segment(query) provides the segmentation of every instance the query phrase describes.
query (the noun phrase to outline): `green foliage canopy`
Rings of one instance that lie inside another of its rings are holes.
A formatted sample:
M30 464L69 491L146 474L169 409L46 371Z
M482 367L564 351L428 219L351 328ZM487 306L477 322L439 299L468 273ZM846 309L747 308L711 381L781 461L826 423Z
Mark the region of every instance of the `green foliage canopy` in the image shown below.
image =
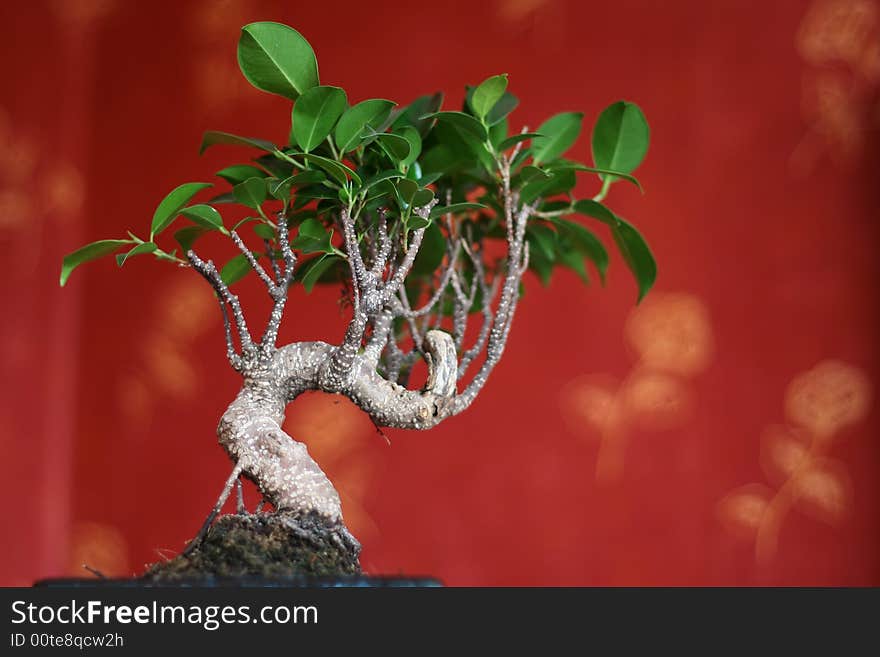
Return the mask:
M605 225L637 283L639 300L649 291L656 277L656 263L641 232L603 203L613 183L624 181L641 188L633 173L645 157L651 132L640 108L627 100L614 103L600 113L591 133L592 164L568 159L583 129L584 113L562 112L548 118L534 131L510 132L509 117L520 101L508 90L508 75L495 75L468 89L462 109L443 109L443 94L425 95L404 106L377 97L351 104L343 88L320 85L316 58L310 45L294 28L265 21L244 26L238 46L238 62L245 77L255 88L293 100L288 144L278 145L269 140L213 131L205 132L200 151L219 145L243 146L258 151L249 163L235 163L216 173L231 189L205 202L191 203L210 183L189 182L176 187L158 204L145 241L130 233L127 238L93 242L64 257L60 281L63 286L78 265L116 252L119 267L134 256L151 254L157 258L185 264L175 250L165 251L155 240L179 218L188 223L173 234L183 254L207 233L231 234L222 217L222 204L237 203L253 214L232 229L247 225L269 248L255 257L271 258L278 246L276 239L278 221L296 232L291 244L304 256L297 279L309 292L316 283L338 281L347 255L339 249L338 217L344 209L363 227L381 215L388 221L392 238L406 243L409 232L427 227L420 253L407 281L407 293L415 297L429 288L446 251L445 232L453 225L479 244L506 239L499 162L503 155L513 156L509 182L522 203L534 203L535 209L527 229L531 268L546 285L556 267L567 267L587 282L587 263L592 263L603 282L610 261L605 247L591 229L590 222ZM222 279L231 285L253 271L247 259L238 254L222 267ZM594 175L599 189L592 198L577 198L574 191L581 174ZM425 220L413 211L436 198L440 201Z

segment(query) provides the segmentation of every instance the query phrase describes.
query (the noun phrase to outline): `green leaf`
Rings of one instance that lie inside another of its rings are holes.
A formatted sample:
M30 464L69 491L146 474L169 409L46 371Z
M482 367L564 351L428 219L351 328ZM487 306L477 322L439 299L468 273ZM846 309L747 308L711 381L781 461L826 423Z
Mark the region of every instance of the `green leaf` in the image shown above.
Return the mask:
M134 244L135 240L101 240L86 245L64 257L59 281L61 286L65 285L72 271L78 266L82 264L113 253L122 247L130 244Z
M515 170L519 167L524 164L526 160L532 157L532 146L530 146L519 150L519 151L512 161L511 164L511 169Z
M527 133L522 133L508 137L498 144L497 149L501 153L514 146L518 143L526 140L545 136L540 133L534 132Z
M537 244L535 240L529 240L529 269L536 272L543 286L548 286L550 282L555 264L554 260L547 257L543 249Z
M258 22L249 24L243 27L238 46L238 62L241 70L247 80L258 89L294 100L309 89L319 84L317 64L313 49L305 38L291 27L276 22Z
M288 200L290 197L292 185L290 180L296 176L290 176L290 177L282 180L274 179L269 181L267 189L270 196L278 200Z
M507 138L509 125L507 120L505 119L495 125L490 127L488 131L488 137L489 141L492 145L493 149L497 150L499 144Z
M519 105L519 99L508 91L505 91L500 99L489 112L485 119L485 123L488 127L492 127L505 118ZM465 107L472 108L472 99L476 88L471 86L466 86Z
M321 171L315 170L308 170L291 176L282 180L270 181L268 187L269 192L274 198L281 199L289 198L291 187L323 182L326 178L325 174Z
M468 210L483 209L487 207L487 206L480 203L463 202L461 203L454 203L447 206L435 206L430 213L429 218L433 219L448 214L454 214Z
M173 190L162 200L155 210L151 224L150 241L152 241L154 236L162 232L170 224L180 211L200 190L213 186L209 183L184 183Z
M620 101L609 106L600 115L592 133L592 150L594 162L598 168L615 170L628 174L637 168L646 155L650 139L650 130L642 111L637 105L624 101Z
M261 204L266 200L267 194L267 182L264 178L252 177L237 185L233 189L233 194L239 203L256 210L260 208Z
M347 166L335 160L312 154L304 154L303 158L313 163L323 170L332 178L337 181L340 185L344 186L347 184L349 175L359 187L363 184L359 175Z
M417 230L427 228L431 223L431 219L425 219L420 216L413 214L415 215L411 215L407 221L407 230Z
M117 265L121 268L129 258L137 255L151 253L155 251L158 247L154 242L145 242L137 245L125 254L118 254L116 257Z
M271 240L276 237L275 230L270 226L264 223L259 223L253 227L254 233L263 239L267 240Z
M407 179L401 179L396 182L395 186L400 197L404 204L408 205L411 203L414 196L419 189L419 186L417 182Z
M607 251L595 235L580 224L560 218L553 221L559 230L560 240L570 242L577 252L591 260L596 267L603 285L609 262ZM567 265L572 266L570 262L566 262Z
M319 220L312 218L308 218L300 224L297 236L292 243L292 247L297 249L305 254L318 252L333 253L335 248L331 245L332 231L328 232Z
M432 274L439 267L443 260L446 250L446 240L442 231L436 223L432 223L426 229L423 238L421 246L413 263L411 273L416 276Z
M627 265L634 275L638 284L639 292L637 301L641 301L656 281L657 269L655 260L645 240L636 228L621 218L617 216L617 224L612 227L612 235Z
M174 233L174 238L181 247L183 253L185 254L189 251L196 240L207 232L211 232L212 231L201 226L196 225L194 226L187 226L179 230Z
M610 226L614 226L618 220L617 216L608 208L599 202L589 199L576 201L573 205L573 208L577 213L598 219Z
M555 115L539 126L537 132L545 136L533 138L532 147L532 153L535 164L539 164L559 157L573 145L580 133L583 116L581 112L566 112Z
M237 202L234 196L231 192L227 192L215 196L208 199L208 202L215 205L218 204L227 204Z
M481 141L485 141L487 137L486 127L473 117L462 112L448 111L440 111L420 117L422 119L436 119L439 121L448 123L469 134L475 137Z
M303 275L302 283L307 293L310 293L323 274L342 261L343 257L333 254L329 254L322 256L311 263L307 272Z
M361 192L365 192L379 183L386 180L403 178L404 174L399 171L393 170L386 170L378 173L365 181Z
M381 133L376 135L376 139L382 146L394 162L401 163L410 156L410 145L408 140L402 136L390 133Z
M240 227L249 223L262 220L258 217L245 217L237 222L231 229L237 231Z
M233 185L237 184L251 177L264 177L268 174L259 168L251 165L234 165L217 172L216 175L222 178Z
M548 165L548 170L556 171L568 169L570 170L588 172L600 174L610 175L624 179L636 186L643 193L643 189L639 181L632 175L622 172L610 169L605 169L594 167L589 167L578 163L565 161L567 162L555 163Z
M567 200L558 199L560 200L548 200L541 203L538 207L540 212L547 213L557 212L563 210L567 213L573 212L572 207L573 203L571 199Z
M424 188L418 190L412 197L411 203L413 207L423 207L432 201L434 197L434 193L433 190Z
M372 204L379 199L389 195L394 195L395 189L390 179L384 179L376 182L367 192L366 200L371 204Z
M292 186L300 186L308 184L313 184L322 182L326 180L326 176L322 171L314 170L307 170L294 175L282 182L288 183Z
M425 175L418 178L417 181L420 187L425 187L437 181L443 174L437 173L430 173Z
M540 197L543 190L549 181L542 179L538 179L524 185L521 190L520 195L522 202L526 203L530 203Z
M537 179L541 179L545 180L551 177L551 172L532 165L525 165L518 174L523 183L527 183Z
M501 74L489 78L482 82L474 91L470 99L470 106L477 118L484 122L489 112L503 96L506 90L508 83L507 74Z
M555 261L556 247L556 233L551 229L544 225L538 224L530 224L526 230L529 241L534 246L541 252L545 259L551 262Z
M334 126L347 107L347 100L345 92L341 88L330 86L316 86L304 92L295 104L292 113L292 136L304 152L309 152L325 140L332 130Z
M351 107L343 113L335 127L334 138L340 153L345 153L355 149L360 143L362 131L367 127L377 130L388 117L395 103L382 99L367 99Z
M441 142L425 150L419 162L425 171L430 172L429 175L435 175L439 178L455 170L460 166L467 164L469 157L457 150L452 148L450 144Z
M519 102L518 98L506 90L501 98L489 112L486 118L487 125L492 126L498 123L504 119L518 106Z
M542 178L537 176L524 185L520 193L521 200L526 203L529 203L540 197L548 198L558 194L567 193L576 185L576 179L573 171L569 170L563 170L559 171L553 171L548 178Z
M542 190L541 195L548 198L558 194L568 194L575 186L577 181L574 171L568 170L553 171L545 186Z
M339 199L338 190L331 189L324 185L308 185L300 188L296 194L296 199L297 203L301 202L308 199Z
M571 250L564 250L557 254L557 259L560 264L569 268L576 272L578 276L584 284L589 284L589 277L587 273L584 259L578 252Z
M419 162L425 171L441 170L447 173L457 173L472 172L477 164L494 176L495 160L487 148L485 139L480 139L465 127L468 121L484 129L474 118L463 114L467 119L462 122L456 120L439 122L435 124L429 137L431 143L435 145L422 155ZM437 153L442 154L440 158L436 159Z
M438 111L442 105L443 99L443 94L439 92L434 94L421 96L399 111L392 124L392 129L396 132L400 132L400 128L407 126L414 127L419 133L420 137L424 138L429 132L433 122L430 120L421 120L419 117Z
M286 160L279 158L277 153L279 149L275 149L272 153L268 153L260 156L254 159L257 164L271 173L272 176L280 179L284 179L294 174L294 165Z
M201 204L188 207L182 209L180 213L195 223L209 229L217 229L225 233L227 232L224 227L222 218L219 212L214 208L209 205Z
M243 254L238 254L229 260L222 268L220 274L222 281L227 285L231 285L237 282L247 275L251 269L250 263ZM258 258L260 254L254 251L254 256Z
M253 147L268 152L272 152L277 149L274 144L268 141L256 138L243 137L232 134L219 131L205 131L199 151L200 155L204 153L207 148L214 145L240 145Z

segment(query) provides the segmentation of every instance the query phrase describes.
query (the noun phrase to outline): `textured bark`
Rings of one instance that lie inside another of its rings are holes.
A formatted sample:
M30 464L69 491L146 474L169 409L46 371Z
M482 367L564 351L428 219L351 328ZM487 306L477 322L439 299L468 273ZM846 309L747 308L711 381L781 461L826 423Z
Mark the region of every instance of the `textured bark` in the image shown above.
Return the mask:
M322 342L295 343L276 350L266 362L246 375L241 391L222 416L218 429L219 442L246 476L257 484L264 496L278 510L303 512L315 511L335 520L342 519L339 496L325 474L309 455L306 446L282 431L285 406L307 390L318 390L345 395L369 414L379 426L415 429L429 428L456 412L454 390L457 362L450 335L432 330L427 341L431 361L427 387L422 391L412 391L379 376L374 365L364 356L354 355L350 376L342 378L326 375L332 366L335 347Z

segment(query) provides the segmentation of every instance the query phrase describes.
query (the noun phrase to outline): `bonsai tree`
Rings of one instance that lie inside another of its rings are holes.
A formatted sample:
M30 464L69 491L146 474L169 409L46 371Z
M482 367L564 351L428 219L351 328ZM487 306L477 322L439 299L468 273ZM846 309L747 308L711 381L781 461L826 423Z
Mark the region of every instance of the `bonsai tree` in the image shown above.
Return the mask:
M357 544L343 528L339 494L303 445L282 430L286 406L307 390L345 395L371 417L377 427L424 430L464 411L473 403L503 355L528 269L546 283L557 265L573 269L586 283L590 261L603 281L609 260L605 247L580 220L604 222L637 281L639 300L654 283L656 263L638 230L602 203L616 182L640 185L631 174L646 156L650 130L638 106L618 101L601 112L592 131L592 165L564 157L582 131L583 113L565 112L552 116L534 130L510 131L508 115L519 105L503 73L467 89L462 110L446 110L440 93L422 97L403 107L382 98L350 103L343 88L320 84L315 56L308 42L293 28L264 21L244 26L237 47L241 72L255 88L292 100L292 127L286 144L214 131L205 132L201 150L218 145L245 145L258 151L254 160L216 172L232 188L204 202L191 202L211 184L191 181L174 188L157 206L148 231L89 244L64 257L60 281L63 286L76 266L114 252L120 268L132 257L147 255L195 271L211 285L222 313L228 363L242 378L241 390L220 418L217 436L234 464L218 501L188 551L196 547L241 476L251 480L276 511L297 519L314 518L345 536L356 552ZM307 292L322 283L342 285L352 312L348 324L325 342L300 342L278 346L277 338L291 287L301 284ZM273 307L258 333L234 289L241 278L252 273L261 280ZM212 231L230 239L239 253L221 267L201 253L197 241ZM579 199L572 193L580 173L597 180L595 197ZM409 386L412 369L420 359L427 364L427 380L420 386ZM233 224L222 216L231 203L245 207L249 216ZM186 223L174 232L175 249L161 245L178 217Z

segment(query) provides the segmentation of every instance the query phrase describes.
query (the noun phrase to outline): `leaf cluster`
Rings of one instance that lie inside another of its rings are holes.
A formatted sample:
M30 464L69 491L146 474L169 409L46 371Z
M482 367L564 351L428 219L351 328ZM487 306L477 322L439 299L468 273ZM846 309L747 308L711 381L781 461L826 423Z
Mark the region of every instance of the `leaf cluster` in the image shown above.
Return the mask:
M646 156L650 128L637 104L616 101L599 114L591 133L592 163L583 163L568 156L583 131L584 114L564 111L547 119L533 131L510 131L510 115L520 102L508 89L508 75L495 75L468 89L462 108L444 109L442 94L425 95L404 106L380 97L353 102L341 87L320 84L315 54L305 38L291 27L262 21L244 26L238 46L238 60L242 73L256 88L292 100L290 131L281 142L214 131L205 132L200 151L217 146L240 146L255 151L250 161L231 164L216 174L229 188L200 203L192 200L213 184L193 181L179 185L158 204L145 239L130 233L125 238L93 242L64 257L61 285L79 264L116 252L119 266L140 254L185 264L183 257L207 232L227 235L246 227L267 246L254 256L270 260L278 257L277 230L295 230L291 245L303 257L296 278L309 292L316 283L336 281L348 275L338 221L343 210L355 219L359 242L367 260L377 222L382 221L394 243L406 244L413 231L426 229L422 246L406 286L414 297L430 287L445 256L450 233L465 234L476 245L505 239L502 161L508 161L507 182L521 203L535 206L527 230L531 269L546 283L559 265L573 270L588 281L587 262L591 262L603 281L610 260L604 245L591 230L590 221L606 224L623 259L636 278L640 299L656 278L656 263L640 232L603 203L612 185L621 181L642 188L632 174ZM220 274L227 284L233 284L252 270L247 258L239 254L224 265ZM594 178L599 191L591 198L577 198L574 191L580 174ZM230 203L246 208L249 216L232 226L222 217ZM184 223L172 232L176 247L168 252L156 241L180 218ZM414 211L435 201L439 201L427 216Z

